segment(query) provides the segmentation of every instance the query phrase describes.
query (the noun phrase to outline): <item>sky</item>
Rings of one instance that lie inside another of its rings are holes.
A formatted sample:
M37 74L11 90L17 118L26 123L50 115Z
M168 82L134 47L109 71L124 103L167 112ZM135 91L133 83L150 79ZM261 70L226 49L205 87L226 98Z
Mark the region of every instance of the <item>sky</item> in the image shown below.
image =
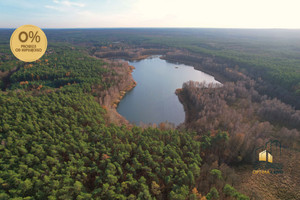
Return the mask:
M102 28L125 27L182 27L205 28L277 28L300 29L300 0L0 0L0 28L16 28L22 25L31 24L44 28Z

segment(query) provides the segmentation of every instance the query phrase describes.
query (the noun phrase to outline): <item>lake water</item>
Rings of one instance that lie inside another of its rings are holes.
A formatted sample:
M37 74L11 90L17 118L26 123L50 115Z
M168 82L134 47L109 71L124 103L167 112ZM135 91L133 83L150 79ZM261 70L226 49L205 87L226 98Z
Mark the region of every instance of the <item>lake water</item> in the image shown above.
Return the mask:
M168 121L177 125L185 121L185 113L183 107L175 93L176 88L181 88L183 83L190 80L209 83L220 83L214 79L214 77L193 68L193 67L181 64L173 64L161 59L157 56L134 62L128 62L136 68L132 73L133 78L137 83L136 87L125 95L125 96L120 102L116 110L129 121L138 125L142 122L147 124L150 123L157 123Z

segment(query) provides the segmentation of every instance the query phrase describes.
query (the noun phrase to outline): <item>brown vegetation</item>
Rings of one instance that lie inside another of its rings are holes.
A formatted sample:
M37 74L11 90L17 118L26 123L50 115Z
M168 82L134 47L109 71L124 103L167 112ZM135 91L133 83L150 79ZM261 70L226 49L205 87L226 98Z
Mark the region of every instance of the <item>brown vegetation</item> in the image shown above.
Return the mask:
M92 91L97 101L103 106L105 106L107 113L107 118L109 123L113 122L120 125L125 124L129 125L128 121L116 111L116 108L121 99L123 98L126 93L136 86L136 82L133 79L131 73L134 67L129 65L127 62L119 60L115 61L105 60L110 68L114 70L117 76L112 76L106 77L113 80L109 80L115 83L114 85L110 87L106 90L103 90L101 86L96 86L98 85L93 86Z
M179 94L185 105L187 116L185 123L185 127L189 129L195 130L200 134L210 131L212 133L220 130L230 132L230 137L228 145L229 151L228 155L222 158L226 163L243 161L250 162L253 160L251 153L257 144L262 144L269 139L276 138L280 138L284 146L295 147L299 139L299 130L285 128L290 127L297 128L297 123L300 119L299 111L295 110L276 99L269 99L265 96L260 96L257 91L253 88L254 82L240 81L236 83L226 83L221 87L216 87L216 85L209 85L206 87L204 83L190 82L184 84L182 90ZM278 128L277 123L271 124L275 121L280 121L282 126ZM293 140L293 138L298 140Z
M217 169L221 171L224 178L240 191L255 199L283 199L287 197L291 199L296 199L299 195L295 189L287 189L287 185L296 185L300 178L300 173L296 166L299 166L299 159L289 159L289 157L284 157L282 161L284 164L284 175L273 175L266 177L268 175L251 175L253 168L250 164L257 160L254 153L255 149L271 139L276 139L280 140L283 147L283 151L288 155L295 154L292 157L299 155L299 147L300 135L298 123L300 119L299 110L296 110L276 99L271 99L266 96L262 96L253 88L256 84L254 80L249 79L233 83L231 82L225 83L221 86L217 85L194 82L188 82L184 84L182 90L176 91L186 111L186 121L180 128L196 131L198 135L195 139L202 141L202 152L201 156L204 164L201 168L201 178L199 181L199 188L203 188L201 192L206 192L213 186L218 189L224 187L225 181L209 182L210 176L209 172L213 169ZM261 192L259 187L265 187L268 183L272 188L268 194ZM233 166L248 166L248 168L241 170L237 173L233 169L227 166L235 167ZM273 184L271 180L278 181ZM250 186L253 194L249 189Z
M284 103L277 99L273 99L261 94L273 90L271 86L259 78L254 80L239 71L239 66L219 62L213 57L195 55L187 52L164 50L158 51L154 49L143 50L139 49L131 50L127 48L112 50L113 46L94 54L99 57L122 58L130 60L143 59L145 55L166 54L163 58L169 61L179 62L195 66L195 68L214 75L218 81L227 82L222 86L191 82L184 84L182 89L176 90L176 94L184 105L186 113L186 122L178 128L187 129L199 133L194 139L203 142L201 157L204 163L201 169L200 179L195 180L198 186L191 191L198 198L206 198L200 194L207 194L212 187L220 191L226 184L230 184L253 199L282 199L286 198L295 199L299 197L298 189L292 189L285 186L292 185L297 188L296 184L300 178L298 169L299 163L296 158L299 154L299 140L300 111ZM258 176L252 175L252 164L256 159L253 152L256 147L262 145L270 139L279 139L282 143L287 156L292 154L295 159L289 160L286 156L280 161L285 163L284 175ZM111 87L107 93L100 98L99 102L107 108L111 120L120 124L125 123L115 110L118 102L135 83L126 86L123 77L118 86ZM165 130L169 129L165 123L161 123L158 128ZM220 199L231 199L224 193L220 193ZM271 185L271 191L261 190L261 188ZM222 176L215 175L218 170ZM273 96L277 96L280 89ZM126 72L130 75L130 70Z

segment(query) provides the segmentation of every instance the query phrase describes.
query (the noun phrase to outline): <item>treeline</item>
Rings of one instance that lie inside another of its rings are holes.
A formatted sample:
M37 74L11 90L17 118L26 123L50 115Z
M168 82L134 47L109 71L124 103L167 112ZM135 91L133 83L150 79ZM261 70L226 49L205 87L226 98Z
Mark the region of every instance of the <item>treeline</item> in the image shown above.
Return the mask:
M198 55L197 54L184 51L178 51L174 52L170 52L165 55L164 59L172 61L180 62L194 66L197 69L213 74L221 80L226 81L231 81L235 82L243 80L244 81L255 80L254 88L262 95L266 95L271 97L280 99L280 100L297 108L298 110L300 107L300 103L298 100L300 97L298 92L292 91L292 88L297 88L297 82L294 81L294 85L290 85L285 87L279 84L275 84L272 82L265 79L263 75L268 69L264 68L260 69L256 68L251 68L251 63L243 64L226 59L204 54ZM249 70L242 69L248 66ZM293 76L297 76L297 72L296 74Z
M279 97L283 90L287 90L290 97L284 100L286 103L295 104L299 98L300 86L300 73L299 68L300 64L299 49L299 33L295 30L244 30L210 29L97 29L77 30L44 30L50 42L67 42L73 44L89 47L89 50L94 53L93 49L97 49L114 44L122 44L121 47L127 47L138 48L143 47L148 48L174 48L188 51L194 54L208 56L213 58L221 63L226 63L234 67L238 65L242 73L247 72L252 79L260 77L267 82L271 90L270 94L274 94ZM12 30L0 30L0 36L1 39L0 44L5 44L9 53L8 42ZM285 98L283 94L280 98ZM298 109L300 104L297 104Z
M151 51L151 48L176 49L188 51L188 54L193 54L187 59L190 61L195 59L195 63L201 63L196 57L210 57L213 61L221 66L220 70L220 74L224 73L225 68L236 69L238 71L248 75L258 83L256 90L262 94L277 98L286 103L292 105L298 109L300 108L300 104L298 100L300 97L300 71L299 42L299 35L297 31L289 30L249 30L183 29L106 29L90 30L45 30L50 42L68 42L72 44L79 44L87 47L92 55L99 50L99 55L112 57L119 56L127 58L132 58L132 53L125 52L123 48L142 48L149 49L149 53L156 53ZM106 53L101 47L108 47L112 45L112 49L119 46L123 51ZM9 38L8 31L3 30L0 34ZM215 70L215 69L208 67L207 70Z
M170 33L167 38L164 34L159 37L153 38L149 41L144 42L165 45L169 47L173 47L178 49L187 50L190 54L194 54L198 56L211 57L218 63L227 63L232 69L238 64L241 72L246 73L253 79L260 77L267 83L271 90L285 90L289 91L289 96L294 97L292 102L285 101L288 103L297 103L296 101L300 94L300 71L299 42L298 44L299 37L290 33L292 37L288 39L286 38L289 33L282 34L281 37L271 36L272 34L276 34L276 31L270 31L270 37L265 37L263 30L252 35L252 33L242 33L242 31L232 30L234 31L218 30L194 30L178 33L181 31ZM276 92L273 96L280 95L280 92ZM296 105L300 108L299 104Z

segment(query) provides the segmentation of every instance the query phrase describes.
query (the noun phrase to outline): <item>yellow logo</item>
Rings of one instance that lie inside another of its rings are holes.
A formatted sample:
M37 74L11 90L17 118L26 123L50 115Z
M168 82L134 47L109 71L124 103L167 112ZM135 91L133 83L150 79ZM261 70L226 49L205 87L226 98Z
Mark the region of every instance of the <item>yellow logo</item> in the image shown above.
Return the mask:
M273 157L270 152L269 152L266 150L265 150L259 153L259 161L264 161L272 163L273 161Z
M10 41L10 47L13 54L20 60L26 62L32 62L37 60L43 56L46 51L47 47L47 39L45 34L39 27L32 25L23 25L15 30L12 35Z
M282 163L279 163L278 160L280 160L281 154L281 144L279 141L275 140L271 140L267 142L266 143L266 144L255 149L254 153L256 158L258 157L258 161L254 162L254 167L253 174L282 174L283 172L283 167ZM273 156L275 156L277 162L275 164Z

